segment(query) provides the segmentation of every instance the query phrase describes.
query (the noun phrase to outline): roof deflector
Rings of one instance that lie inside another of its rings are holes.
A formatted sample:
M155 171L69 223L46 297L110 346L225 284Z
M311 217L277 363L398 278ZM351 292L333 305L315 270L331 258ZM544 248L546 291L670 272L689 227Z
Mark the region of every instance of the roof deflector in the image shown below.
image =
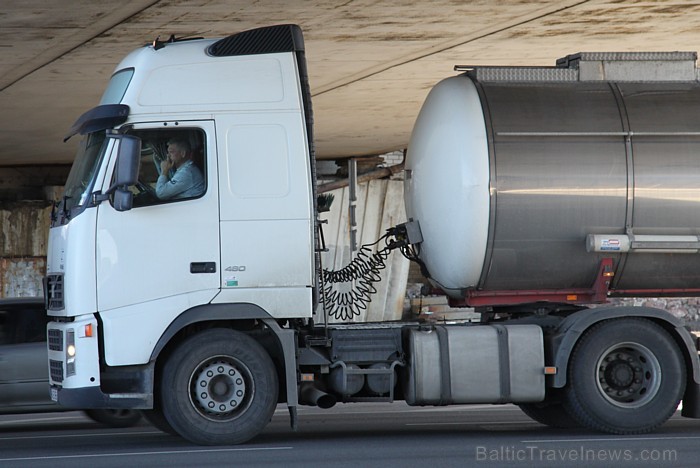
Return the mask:
M297 52L304 51L304 44L302 30L298 25L289 24L266 27L245 31L224 38L211 45L208 49L209 54L216 57L266 54L286 52Z

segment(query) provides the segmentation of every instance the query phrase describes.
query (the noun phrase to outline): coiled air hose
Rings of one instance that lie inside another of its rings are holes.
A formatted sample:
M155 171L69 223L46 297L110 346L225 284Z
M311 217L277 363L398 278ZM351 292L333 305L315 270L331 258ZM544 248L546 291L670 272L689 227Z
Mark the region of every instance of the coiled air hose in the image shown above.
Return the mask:
M323 301L326 312L330 317L342 321L350 320L359 315L366 309L371 301L371 295L375 294L377 290L374 284L381 281L381 272L386 266L385 262L392 250L399 248L404 256L410 260L419 262L415 246L408 244L404 224L390 229L374 243L366 244L361 247L355 257L348 265L337 271L323 269ZM383 241L385 246L374 252L374 247ZM350 283L341 290L338 284Z

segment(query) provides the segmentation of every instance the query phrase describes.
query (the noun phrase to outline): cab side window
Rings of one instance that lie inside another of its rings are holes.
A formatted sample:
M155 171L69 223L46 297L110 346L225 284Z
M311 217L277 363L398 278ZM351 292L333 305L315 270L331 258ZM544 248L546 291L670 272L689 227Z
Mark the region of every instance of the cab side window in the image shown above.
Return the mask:
M206 192L205 135L201 129L189 128L179 129L159 129L135 130L129 133L142 139L141 165L138 183L131 189L134 193L134 207L181 201L200 197Z

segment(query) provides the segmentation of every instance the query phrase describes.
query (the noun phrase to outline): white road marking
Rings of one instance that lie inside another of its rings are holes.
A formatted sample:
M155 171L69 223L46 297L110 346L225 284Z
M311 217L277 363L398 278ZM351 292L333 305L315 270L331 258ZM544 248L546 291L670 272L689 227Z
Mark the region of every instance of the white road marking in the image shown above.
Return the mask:
M622 437L618 436L612 437L606 438L587 438L571 439L567 438L557 439L546 439L524 440L519 441L522 443L558 443L563 442L567 443L572 442L609 442L632 441L655 441L678 440L700 439L700 436L679 436L657 437L652 436L646 437Z
M0 437L0 441L17 440L48 439L65 438L82 438L109 437L125 435L132 436L130 435L160 434L164 434L163 432L155 430L151 431L135 432L102 432L96 433L74 434L47 435L33 436L2 437Z
M21 424L30 424L38 422L56 421L63 420L86 421L88 420L82 416L63 416L59 417L46 417L27 419L26 417L22 419L16 419L12 420L4 419L0 420L0 426L12 424L12 425Z
M33 457L0 458L0 462L34 461L39 460L77 459L87 458L110 457L139 456L164 455L178 454L215 453L229 452L256 451L291 450L294 447L284 446L278 447L239 448L221 449L182 450L143 452L110 453L75 455L56 456L56 455L49 456Z

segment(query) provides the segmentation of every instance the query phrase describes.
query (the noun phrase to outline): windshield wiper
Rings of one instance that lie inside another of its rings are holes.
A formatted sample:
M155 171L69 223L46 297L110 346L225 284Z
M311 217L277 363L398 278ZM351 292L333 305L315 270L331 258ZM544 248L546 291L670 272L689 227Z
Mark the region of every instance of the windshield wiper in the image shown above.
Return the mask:
M67 207L67 201L72 198L64 194L62 202L62 210L61 214L63 219L67 220L70 219L70 211Z
M56 199L52 200L52 206L50 216L51 225L53 226L57 219L57 206L59 202Z

